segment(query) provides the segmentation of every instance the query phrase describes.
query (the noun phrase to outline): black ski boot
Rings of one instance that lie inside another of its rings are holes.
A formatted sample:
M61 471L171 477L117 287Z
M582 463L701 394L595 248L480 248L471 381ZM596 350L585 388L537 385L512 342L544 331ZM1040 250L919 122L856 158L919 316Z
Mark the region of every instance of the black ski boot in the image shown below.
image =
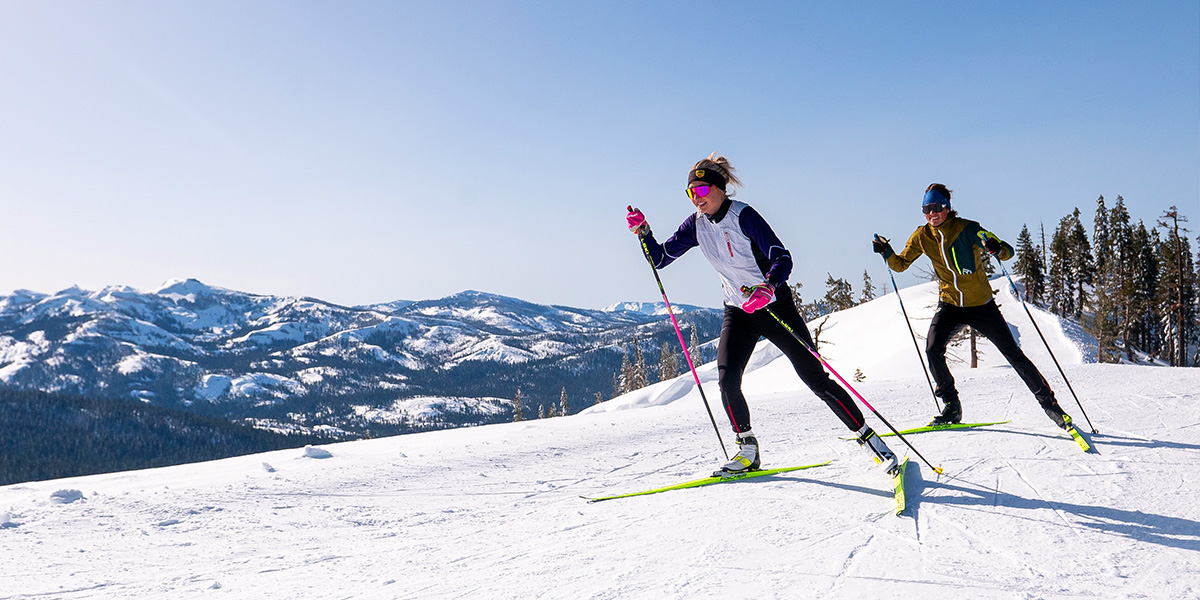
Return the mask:
M961 422L962 414L960 400L956 397L949 397L944 399L944 407L940 415L936 416L929 424L931 426L956 424Z
M1071 419L1061 408L1055 400L1053 403L1043 405L1044 411L1052 420L1059 427L1065 430L1069 430Z

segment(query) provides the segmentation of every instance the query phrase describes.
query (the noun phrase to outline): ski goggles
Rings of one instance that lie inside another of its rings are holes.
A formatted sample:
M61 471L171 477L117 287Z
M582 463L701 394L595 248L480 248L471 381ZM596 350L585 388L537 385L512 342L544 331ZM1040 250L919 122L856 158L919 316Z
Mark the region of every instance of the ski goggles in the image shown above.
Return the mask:
M691 199L704 198L710 194L712 186L710 185L701 185L685 189L687 196Z
M922 205L922 210L923 214L939 213L947 209L949 207L941 204L933 203Z

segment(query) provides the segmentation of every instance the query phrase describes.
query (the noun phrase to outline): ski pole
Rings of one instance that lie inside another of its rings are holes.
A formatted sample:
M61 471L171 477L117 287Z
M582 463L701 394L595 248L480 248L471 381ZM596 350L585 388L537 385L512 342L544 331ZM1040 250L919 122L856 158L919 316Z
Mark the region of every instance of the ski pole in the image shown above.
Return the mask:
M1052 351L1046 339L1040 330L1021 294L1018 290L1013 280L1005 267L1001 263L1003 273L1007 278L1014 293L1018 298L1039 336L1043 342L1054 363L1072 395L1076 401L1093 434L1098 434L1098 432L1092 424L1063 370Z
M943 474L943 469L934 466L894 427L860 394L825 361L795 330L776 315L770 308L764 307L767 313L772 317L799 342L848 390L879 419L927 465L939 474ZM744 287L743 292L748 291L749 288Z
M922 366L922 371L926 378L932 396L935 401L935 407L941 410L923 355L908 317L895 280L891 268L887 265L885 257L885 266L887 266L889 275L898 300L907 326L920 362ZM875 238L886 243L890 241L875 233Z
M688 349L682 335L681 330L676 320L657 269L655 265L644 237L639 235L643 252L652 271L669 314L693 377L711 421L726 459L729 460L729 456L718 427L706 397ZM628 206L628 210L633 211L632 206Z

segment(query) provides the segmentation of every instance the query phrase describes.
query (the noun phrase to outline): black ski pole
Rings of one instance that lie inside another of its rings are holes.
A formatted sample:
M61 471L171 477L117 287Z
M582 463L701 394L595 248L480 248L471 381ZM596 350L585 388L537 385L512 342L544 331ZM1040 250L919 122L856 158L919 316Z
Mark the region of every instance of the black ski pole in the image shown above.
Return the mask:
M823 357L797 334L795 330L776 315L769 307L762 308L772 317L818 360L824 367L831 374L881 421L927 465L937 473L942 475L943 469L934 466L894 427L860 394L825 361ZM743 288L742 292L747 292L749 288Z
M889 274L895 293L900 304L901 309L920 362L922 366L922 371L926 378L932 396L935 402L935 406L940 412L941 408L925 362L923 354L920 348L910 321L908 317L893 274L891 268L887 265L885 257L885 265L888 269ZM885 243L890 241L875 233L875 238Z
M1078 405L1093 434L1098 434L1098 432L1092 424L1085 411L1078 397L1074 391L1066 375L1033 317L1028 307L1010 275L1008 273L1005 267L1001 264L1003 273L1009 282L1014 294L1018 297L1026 313L1036 330L1068 388Z
M688 349L674 315L659 274L655 266L645 239L639 235L639 240L648 263L651 268L681 345L693 377L711 421L726 459L729 460L729 456L720 434L718 427L706 397ZM627 210L632 211L632 205Z

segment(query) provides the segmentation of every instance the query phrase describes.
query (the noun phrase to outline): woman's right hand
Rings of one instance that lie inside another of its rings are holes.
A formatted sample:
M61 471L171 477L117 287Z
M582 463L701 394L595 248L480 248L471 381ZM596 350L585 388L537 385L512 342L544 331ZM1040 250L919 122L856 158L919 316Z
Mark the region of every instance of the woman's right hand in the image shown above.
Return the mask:
M631 205L627 207L627 226L630 231L640 236L649 233L650 229L643 214L639 209L634 209Z

